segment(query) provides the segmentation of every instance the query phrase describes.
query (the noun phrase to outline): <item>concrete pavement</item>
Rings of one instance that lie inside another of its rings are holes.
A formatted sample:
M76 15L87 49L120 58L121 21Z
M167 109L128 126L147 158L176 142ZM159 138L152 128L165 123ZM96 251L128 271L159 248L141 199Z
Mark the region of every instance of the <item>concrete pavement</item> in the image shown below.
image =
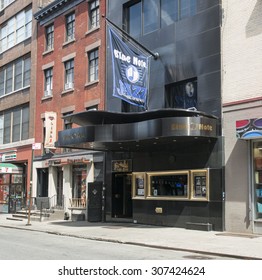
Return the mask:
M50 221L32 221L27 225L28 220L18 219L13 219L11 214L0 214L0 227L5 227L44 232L55 234L102 241L114 242L159 248L211 254L223 256L234 257L242 259L262 259L262 235L254 235L236 234L227 232L205 231L200 231L169 227L162 227L145 225L128 223L90 223L86 221L79 221L75 222L62 220Z

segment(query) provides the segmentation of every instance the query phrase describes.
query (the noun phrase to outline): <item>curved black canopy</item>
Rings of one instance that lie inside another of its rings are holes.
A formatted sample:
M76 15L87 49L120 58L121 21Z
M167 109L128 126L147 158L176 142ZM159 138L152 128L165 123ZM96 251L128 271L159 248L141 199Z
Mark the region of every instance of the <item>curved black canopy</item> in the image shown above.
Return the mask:
M179 109L162 109L158 110L135 113L124 113L100 111L88 111L70 115L65 117L68 121L80 125L80 127L65 130L58 133L58 140L56 144L57 147L74 148L99 150L108 151L127 151L150 150L179 149L187 143L191 146L197 142L201 142L205 145L208 145L216 140L219 134L218 129L219 120L215 116L206 114L202 112Z
M82 126L93 124L93 125L104 124L117 124L132 123L150 120L161 118L176 117L201 117L201 116L213 119L217 119L217 117L213 115L210 115L200 111L184 109L156 109L158 110L153 110L141 112L125 113L105 111L98 111L94 110L77 113L65 116L64 118L71 122L71 123L75 123Z

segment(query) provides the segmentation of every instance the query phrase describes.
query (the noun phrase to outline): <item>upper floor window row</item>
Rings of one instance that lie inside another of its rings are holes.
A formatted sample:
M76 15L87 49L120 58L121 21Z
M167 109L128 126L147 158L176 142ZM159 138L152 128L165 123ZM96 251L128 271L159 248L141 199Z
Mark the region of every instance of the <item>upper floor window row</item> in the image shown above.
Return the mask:
M164 27L178 21L196 14L197 8L197 0L141 0L135 2L135 4L133 0L131 5L125 7L125 24L130 35L138 37Z
M0 11L4 9L10 4L16 0L0 0Z
M89 27L88 25L89 30L99 27L100 23L100 21L99 23L100 17L99 0L98 0L88 2L89 4ZM75 11L71 13L66 15L65 18L65 42L69 42L74 40L75 38L76 24L76 18ZM54 24L51 24L45 27L45 51L49 51L53 50L54 46Z
M30 85L31 67L31 57L26 56L28 57L23 57L16 60L0 68L0 97L21 89Z
M0 53L1 53L9 49L28 38L31 37L32 31L32 9L30 8L31 9L21 11L13 17L11 18L6 22L0 26Z

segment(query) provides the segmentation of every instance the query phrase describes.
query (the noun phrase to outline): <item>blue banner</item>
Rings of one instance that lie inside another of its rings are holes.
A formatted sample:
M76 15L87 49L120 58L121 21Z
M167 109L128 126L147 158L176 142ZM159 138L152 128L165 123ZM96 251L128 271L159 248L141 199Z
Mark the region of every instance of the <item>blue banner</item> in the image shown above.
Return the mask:
M112 58L113 74L113 96L121 99L131 104L141 107L147 108L148 83L149 61L149 55L148 57L144 55L137 49L132 46L132 50L113 29L109 27L109 33L111 53Z

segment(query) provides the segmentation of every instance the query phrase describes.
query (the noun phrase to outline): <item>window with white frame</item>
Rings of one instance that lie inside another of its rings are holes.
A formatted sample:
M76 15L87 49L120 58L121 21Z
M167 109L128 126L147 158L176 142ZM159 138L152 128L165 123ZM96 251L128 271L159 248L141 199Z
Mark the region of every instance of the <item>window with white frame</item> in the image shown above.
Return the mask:
M99 62L98 49L98 48L93 50L88 53L89 73L89 82L97 81L98 79Z
M53 68L49 68L44 71L45 78L44 91L44 95L45 97L50 96L52 95L53 83Z
M23 106L25 107L20 107L14 108L10 110L4 111L0 113L0 144L6 144L15 142L28 139L29 135L29 107L27 106Z
M75 39L75 13L72 13L66 16L66 41L70 41Z
M64 89L66 90L75 88L74 87L74 59L70 59L72 60L69 60L64 63L65 69L65 84Z
M0 0L0 10L1 10L5 9L8 5L15 1L16 0Z
M27 10L24 10L20 12L1 25L0 26L0 53L1 53L7 50L30 37L31 37L32 31L32 10L31 8Z
M45 28L46 44L46 51L52 50L54 47L54 24L52 24L50 25Z
M18 59L0 68L0 97L21 89L30 85L31 67L31 57L26 56Z
M100 15L99 4L99 0L89 1L89 29L93 29L94 28L99 27L99 19Z

